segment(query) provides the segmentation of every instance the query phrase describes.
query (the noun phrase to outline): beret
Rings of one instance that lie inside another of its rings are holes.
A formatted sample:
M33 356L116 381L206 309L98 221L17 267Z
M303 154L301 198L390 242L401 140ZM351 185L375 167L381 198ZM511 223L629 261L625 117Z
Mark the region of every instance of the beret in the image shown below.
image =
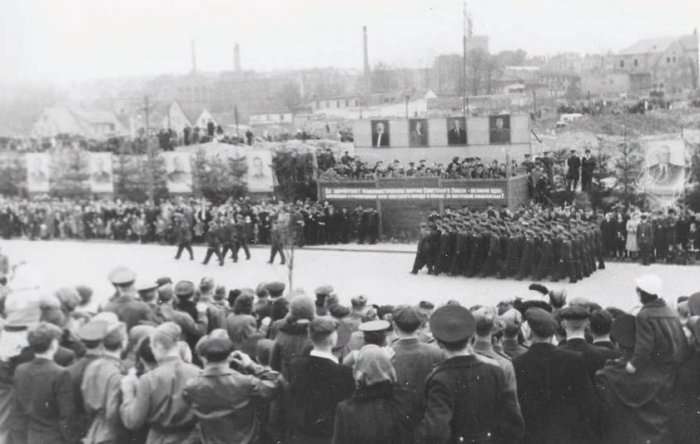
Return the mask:
M371 321L365 322L359 325L358 329L363 332L379 332L386 331L391 327L391 323L387 321L383 320L373 320Z
M84 341L98 341L102 340L105 336L109 322L105 320L91 320L82 326L78 329L77 334L78 338Z
M108 276L109 281L114 285L126 285L134 282L136 278L136 273L130 269L125 267L117 267L110 272Z
M631 348L634 347L636 340L636 317L628 313L624 313L615 318L612 324L610 335L613 340L620 345L627 348Z
M175 288L175 292L176 296L181 297L185 297L185 298L193 296L195 291L195 285L190 281L181 281L176 284Z
M329 312L332 317L337 318L339 319L349 315L351 311L348 307L347 307L343 305L338 304L334 305L329 308Z
M558 329L558 324L553 314L546 311L541 308L535 307L527 309L524 316L533 332L538 336L545 338L554 335Z
M430 319L430 329L436 339L444 342L451 343L463 341L472 336L475 330L475 320L471 313L467 308L457 305L451 305L438 308L432 315Z

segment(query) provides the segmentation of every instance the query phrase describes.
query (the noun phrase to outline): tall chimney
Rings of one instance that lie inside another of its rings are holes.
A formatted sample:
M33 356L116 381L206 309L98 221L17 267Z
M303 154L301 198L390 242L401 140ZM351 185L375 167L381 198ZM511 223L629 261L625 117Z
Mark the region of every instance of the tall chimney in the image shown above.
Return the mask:
M236 42L234 48L234 68L235 72L240 73L241 69L240 52L240 47L238 43L239 42Z
M363 76L364 84L364 89L363 93L365 101L365 103L371 94L371 76L369 60L368 49L368 44L367 27L363 25L363 44L364 66L364 72Z
M192 72L193 74L197 72L197 67L196 54L195 43L194 39L191 39L191 56Z

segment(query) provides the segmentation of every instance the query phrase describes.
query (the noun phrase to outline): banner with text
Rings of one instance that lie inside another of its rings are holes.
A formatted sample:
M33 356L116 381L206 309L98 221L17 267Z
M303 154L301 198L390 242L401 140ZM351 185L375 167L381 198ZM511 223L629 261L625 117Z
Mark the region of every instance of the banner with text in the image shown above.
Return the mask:
M438 188L426 187L400 188L336 188L322 187L323 199L332 200L493 200L506 198L506 191L505 186L461 187Z

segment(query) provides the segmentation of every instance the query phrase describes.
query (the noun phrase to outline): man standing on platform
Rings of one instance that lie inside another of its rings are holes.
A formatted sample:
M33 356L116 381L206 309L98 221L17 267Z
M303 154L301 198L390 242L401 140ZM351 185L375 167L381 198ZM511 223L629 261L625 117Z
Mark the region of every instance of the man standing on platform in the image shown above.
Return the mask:
M571 156L567 160L567 166L568 168L566 176L566 187L567 191L571 192L575 192L579 182L580 174L581 160L576 154L576 150L571 149Z
M591 155L590 149L586 149L583 157L581 161L581 183L582 191L591 191L591 187L593 175L596 167L596 161Z

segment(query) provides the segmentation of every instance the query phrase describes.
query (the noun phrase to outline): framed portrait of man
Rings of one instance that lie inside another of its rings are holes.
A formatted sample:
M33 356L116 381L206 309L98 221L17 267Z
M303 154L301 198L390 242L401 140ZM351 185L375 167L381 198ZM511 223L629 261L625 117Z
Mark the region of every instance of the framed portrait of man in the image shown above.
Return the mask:
M272 152L265 150L252 150L246 154L248 190L255 192L272 192L274 188L274 183L272 163Z
M452 146L461 145L467 145L466 119L463 117L451 117L447 119L447 135L448 145Z
M95 193L109 193L113 192L112 155L111 153L90 153L89 163L90 179L89 179L91 191Z
M50 174L50 165L51 159L49 155L45 153L28 153L26 156L27 182L27 189L31 192L49 192Z
M192 170L190 157L190 153L180 152L161 153L165 160L166 174L167 181L166 184L170 193L187 193L192 191Z
M510 115L494 115L489 117L490 144L500 145L505 144L509 144L511 140L510 125Z
M424 147L428 146L428 119L409 119L409 147Z
M390 146L389 120L374 120L371 122L372 136L372 147L388 147Z
M648 193L665 195L681 193L685 185L686 179L686 167L685 142L679 139L677 140L656 140L643 143L644 149L644 163L641 175L641 181L643 186Z

